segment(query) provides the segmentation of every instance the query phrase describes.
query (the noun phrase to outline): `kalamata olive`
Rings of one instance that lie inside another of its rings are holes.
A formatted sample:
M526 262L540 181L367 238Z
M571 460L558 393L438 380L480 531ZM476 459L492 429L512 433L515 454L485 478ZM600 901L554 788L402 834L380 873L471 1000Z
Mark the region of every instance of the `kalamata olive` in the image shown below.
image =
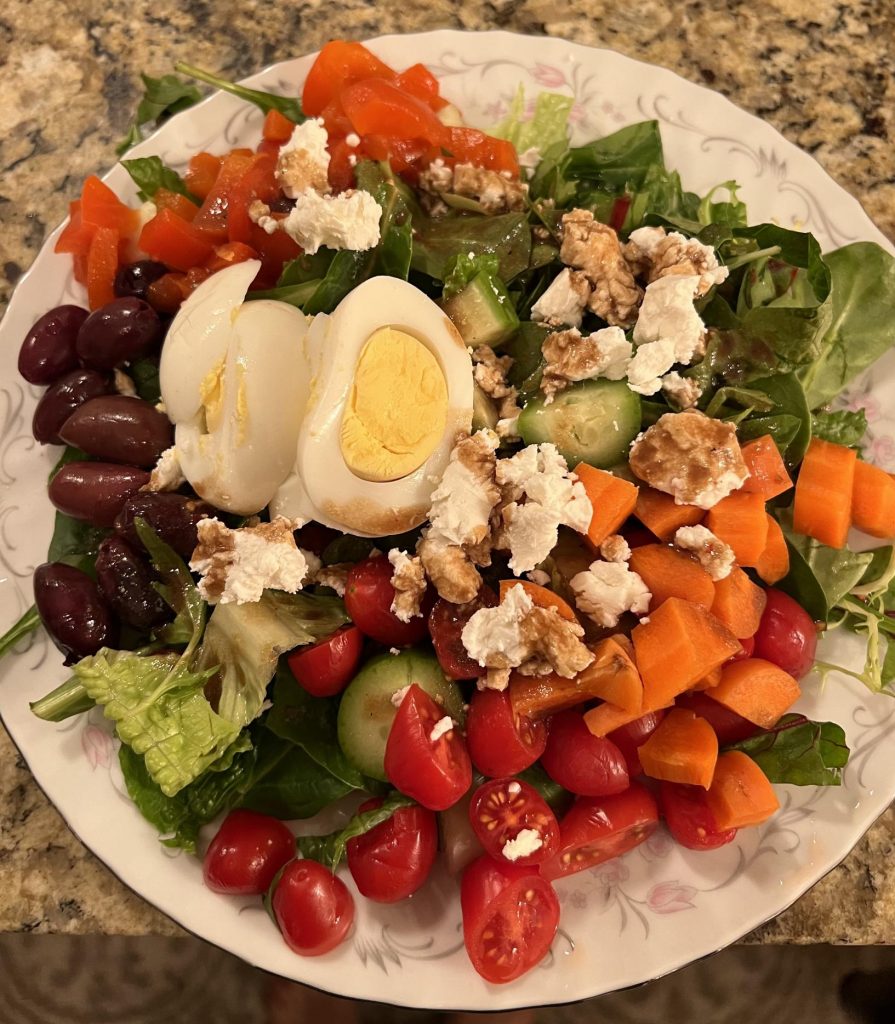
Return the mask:
M141 546L134 524L135 518L142 517L158 536L184 558L189 559L197 543L197 523L203 518L216 515L216 509L200 500L173 493L159 492L141 492L127 499L115 521L115 528L134 546Z
M128 297L114 300L92 313L82 325L77 335L77 352L83 364L94 369L107 370L149 354L157 348L162 338L162 329L158 315L150 305L139 298Z
M148 561L131 547L123 537L114 535L107 538L100 544L96 562L97 580L100 590L112 608L123 621L137 628L146 630L167 618L168 607L153 586L153 575Z
M168 273L168 268L160 262L151 260L141 260L119 268L114 281L114 290L117 297L136 297L145 300L148 287L154 281Z
M67 444L72 445L95 457L142 467L154 466L162 452L173 444L173 427L169 420L151 404L138 398L121 395L106 395L89 400L76 409L60 429L59 435Z
M71 370L49 387L39 401L33 415L32 428L35 439L42 444L62 444L59 431L65 422L80 405L91 399L108 393L110 389L109 379L95 370L85 369Z
M64 513L78 519L85 520L98 527L111 527L126 500L149 482L150 473L137 468L105 462L76 461L63 466L53 477L48 486L48 495L54 506Z
M57 562L39 565L34 574L34 595L36 607L44 625L57 647L72 661L93 654L104 646L114 647L117 639L117 623L93 580L85 573L71 566Z
M47 312L36 321L24 339L18 356L18 371L30 383L38 385L49 385L78 366L79 361L76 346L76 339L80 328L89 315L88 311L73 305L62 305Z

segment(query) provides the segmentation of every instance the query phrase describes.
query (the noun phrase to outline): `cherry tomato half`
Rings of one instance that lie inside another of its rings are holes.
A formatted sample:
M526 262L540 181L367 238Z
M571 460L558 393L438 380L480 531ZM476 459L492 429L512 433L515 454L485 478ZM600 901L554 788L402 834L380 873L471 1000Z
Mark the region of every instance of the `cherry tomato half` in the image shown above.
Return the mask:
M713 850L734 840L737 829L719 830L707 802L706 792L702 787L664 781L660 783L659 800L661 811L669 831L678 844L692 850Z
M587 727L580 712L569 710L554 714L549 720L547 742L541 761L543 767L555 782L571 792L585 796L606 796L624 791L629 786L629 772L619 748L609 739L594 736Z
M461 884L461 904L465 947L473 967L487 981L497 984L507 983L519 977L538 964L549 950L558 926L560 911L558 899L549 882L533 873L532 869L498 862L484 855L473 862L465 869Z
M363 645L363 635L356 626L346 626L317 643L297 649L288 655L287 662L294 678L304 690L316 697L328 697L340 693L354 676L361 657Z
M729 661L736 661L748 659L754 656L755 642L755 636L740 639L741 650L730 658Z
M482 774L491 777L514 775L531 766L544 752L547 741L547 730L544 722L515 714L507 691L501 692L488 689L473 693L466 719L467 744L473 764Z
M445 716L443 710L418 684L412 684L404 697L393 722L387 740L384 764L387 778L397 789L431 810L438 811L447 809L464 795L472 784L472 768L466 745L458 729L454 728L432 740L433 727Z
M798 680L810 671L814 663L817 643L817 628L807 612L790 596L775 588L768 588L766 592L767 602L755 638L754 656L771 661Z
M203 876L206 885L215 892L230 894L262 894L267 891L275 875L295 854L295 838L289 830L280 820L248 810L234 810L229 813L210 844L203 860Z
M490 780L478 788L473 796L469 809L470 823L487 854L500 861L506 860L518 865L527 866L538 864L552 857L559 845L559 826L554 813L534 788L520 780L508 778ZM512 847L507 850L507 843L513 843L522 831L537 832L537 848L528 853L515 854Z
M692 711L709 722L716 733L720 747L748 738L758 732L760 728L735 712L723 706L709 695L710 691L691 691L680 696L675 700L675 705Z
M280 931L290 949L303 956L316 956L324 954L335 948L344 940L354 920L355 908L350 892L342 881L326 867L314 860L300 859L288 863L277 881L272 895L271 906Z
M461 640L462 631L471 616L482 608L494 607L499 603L497 595L490 587L483 586L474 600L464 604L455 604L440 598L435 601L428 619L428 627L437 658L445 674L451 679L473 679L481 675L483 670L479 663L468 654Z
M552 880L584 870L626 853L644 841L655 831L658 821L658 811L655 800L644 786L634 781L625 792L601 798L579 797L560 822L560 848L552 859L540 865L539 871L543 877Z
M352 566L348 574L344 599L347 611L352 620L365 635L384 645L398 647L409 646L422 640L427 635L427 617L429 606L426 600L422 606L422 615L413 617L405 624L390 609L396 593L391 581L394 569L387 558L380 556L366 559Z
M396 902L416 892L426 881L437 856L438 832L435 814L420 806L401 807L388 820L347 843L347 862L354 881L362 895L376 902L389 903ZM359 809L360 813L374 809L383 802L377 798L365 802Z
M638 749L655 730L665 715L664 710L650 711L641 717L609 733L607 737L621 752L628 770L629 778L642 774L642 768L639 758Z

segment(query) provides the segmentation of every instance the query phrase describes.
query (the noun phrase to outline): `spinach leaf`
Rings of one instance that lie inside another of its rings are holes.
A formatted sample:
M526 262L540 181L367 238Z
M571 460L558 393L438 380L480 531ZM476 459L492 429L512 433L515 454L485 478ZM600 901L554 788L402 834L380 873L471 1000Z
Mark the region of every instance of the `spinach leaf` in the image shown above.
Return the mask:
M372 540L345 534L335 538L328 543L321 553L322 563L327 566L340 563L361 561L369 556L375 546Z
M154 586L176 616L174 621L161 627L155 636L162 642L173 645L186 645L185 657L189 657L198 645L205 625L206 606L184 560L153 531L142 517L136 517L134 524L138 537L148 553L153 565L163 582Z
M832 305L831 322L821 342L821 350L813 362L800 371L810 407L814 409L824 405L839 394L845 386L895 344L895 257L875 243L857 242L827 254L824 258L832 276Z
M128 372L133 382L138 395L143 400L155 405L161 400L159 377L159 363L157 359L143 358L130 364Z
M817 413L812 416L812 435L826 441L850 447L857 447L867 431L867 420L863 408L856 411L843 410L834 412L826 411Z
M119 156L132 147L143 141L143 128L148 125L156 127L169 117L196 104L202 98L195 86L183 82L174 75L165 75L160 78L153 78L145 74L140 74L144 84L144 95L138 107L134 121L124 139L115 150Z
M835 549L793 532L791 512L787 510L778 513L777 517L783 529L790 555L790 569L786 577L776 585L802 605L813 619L824 622L829 621L831 611L861 580L873 558L870 552L858 553L845 549Z
M833 723L812 721L799 714L787 714L771 729L731 745L724 749L742 751L755 761L771 782L796 785L841 786L842 770L848 762L850 752L846 743L843 728Z
M742 440L752 439L768 432L775 440L788 465L795 466L803 459L812 435L812 419L802 387L797 376L791 373L753 380L748 387L765 395L772 404L772 410L758 410L738 426L738 432Z
M557 208L564 208L574 199L577 189L577 183L569 178L566 172L566 158L569 151L569 146L567 141L553 143L542 150L541 157L529 184L529 195L533 201L549 200ZM537 201L535 207L540 205Z
M283 746L280 754L262 776L256 780L240 801L240 805L262 813L285 819L312 817L333 802L348 794L353 789L329 773L300 748L280 739Z
M313 697L298 685L287 666L281 663L275 677L272 698L273 705L266 719L267 727L278 736L302 748L314 761L348 786L356 789L369 788L368 781L345 756L338 742L337 729L338 699Z
M138 195L141 200L152 200L159 189L164 189L184 196L194 203L201 204L200 200L192 194L179 174L171 168L166 166L158 155L121 161L124 166L139 189Z
M317 836L302 836L297 839L297 849L304 858L316 860L335 871L344 856L348 840L362 835L388 820L401 808L414 806L416 801L394 790L378 807L355 815L344 828L325 835Z
M455 257L460 253L472 253L477 256L495 253L499 260L499 272L502 280L508 282L529 268L532 251L531 232L526 213L520 212L494 216L462 214L435 219L423 216L413 222L412 269L440 281L444 280Z
M165 845L183 849L191 853L195 853L200 825L204 823L192 814L185 790L173 796L166 796L149 774L143 757L135 752L126 744L122 744L119 750L119 762L129 796L141 814L160 834L161 840Z
M175 70L190 77L203 82L253 104L266 114L272 110L276 110L294 122L299 123L305 119L299 98L286 97L248 88L228 81L184 62L176 62Z
M480 272L491 278L497 277L499 272L499 260L497 256L491 253L483 255L476 255L468 253L458 253L448 264L446 268L442 298L446 300L460 293Z
M651 167L658 164L664 167L664 157L658 121L652 120L628 126L602 139L569 150L564 170L569 177L588 180L608 188L622 188L629 184L636 189L643 185Z
M539 388L539 380L535 383L533 389L527 384L540 368L543 362L542 350L543 342L549 332L543 325L527 321L522 323L513 337L502 346L502 352L514 359L508 374L508 381L519 389L526 398Z
M518 778L534 788L558 816L565 811L574 799L573 795L553 780L537 761L537 763L517 774Z
M41 625L41 620L36 608L33 604L0 638L0 657L9 652L20 640L34 632Z

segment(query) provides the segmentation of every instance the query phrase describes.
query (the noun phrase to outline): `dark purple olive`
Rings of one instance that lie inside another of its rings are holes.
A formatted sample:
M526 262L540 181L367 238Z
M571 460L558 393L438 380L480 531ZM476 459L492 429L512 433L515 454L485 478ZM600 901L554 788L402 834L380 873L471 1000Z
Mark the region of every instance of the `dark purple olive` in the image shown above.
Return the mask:
M25 337L19 353L18 364L19 374L31 383L38 385L49 385L78 366L79 360L76 348L76 340L80 328L89 315L88 311L73 305L62 305L51 310L38 319Z
M111 611L93 580L85 573L71 566L58 562L39 565L34 574L34 595L36 607L44 625L57 647L65 653L68 659L75 660L95 653L103 646L114 647L117 639L117 625Z
M53 505L62 512L77 519L85 520L98 527L111 527L126 500L149 482L150 474L142 469L105 462L76 461L63 466L53 477L48 486L48 495Z
M100 590L116 614L125 622L139 629L146 630L168 618L168 607L154 587L152 570L146 558L136 552L121 536L114 535L105 539L99 546L96 564L97 580Z
M32 428L35 439L42 444L63 444L58 432L74 411L86 401L108 393L111 386L108 378L94 370L79 369L68 372L48 389L40 399L33 415Z
M147 289L153 282L168 273L168 268L162 263L151 260L141 260L122 267L118 270L114 282L114 290L117 297L134 297L146 300Z
M134 519L141 516L157 535L185 559L189 559L197 543L197 523L203 518L216 515L216 510L205 502L173 493L141 492L127 499L115 521L115 528L134 546L142 548L134 526Z
M77 338L77 354L85 366L100 370L110 370L127 362L138 359L155 351L162 340L162 327L157 313L144 300L134 297L115 299L89 315L79 330Z
M169 420L151 404L138 398L121 395L105 395L87 401L74 411L59 431L59 435L66 444L72 445L95 457L142 467L154 466L162 452L173 444L173 427Z

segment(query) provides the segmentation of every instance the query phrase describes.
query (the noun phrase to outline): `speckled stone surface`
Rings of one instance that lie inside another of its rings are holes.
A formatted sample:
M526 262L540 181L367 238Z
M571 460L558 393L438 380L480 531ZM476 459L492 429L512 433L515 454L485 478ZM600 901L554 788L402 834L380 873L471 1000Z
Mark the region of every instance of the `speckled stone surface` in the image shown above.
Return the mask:
M7 0L0 11L0 261L0 304L32 261L46 233L61 220L86 175L109 167L141 93L139 71L162 75L180 58L239 78L275 61L309 51L331 37L365 38L383 33L441 28L502 28L610 47L637 58L669 67L687 78L711 86L768 121L816 157L843 186L857 196L882 230L895 239L895 6L888 0L766 0L760 5L739 0L630 0L622 5L610 0L380 0L375 4L358 0L284 0L279 4L233 0ZM177 935L177 927L127 890L86 851L43 797L4 733L0 736L0 931ZM870 831L849 858L788 911L750 937L750 941L806 943L895 943L895 813L891 810Z

